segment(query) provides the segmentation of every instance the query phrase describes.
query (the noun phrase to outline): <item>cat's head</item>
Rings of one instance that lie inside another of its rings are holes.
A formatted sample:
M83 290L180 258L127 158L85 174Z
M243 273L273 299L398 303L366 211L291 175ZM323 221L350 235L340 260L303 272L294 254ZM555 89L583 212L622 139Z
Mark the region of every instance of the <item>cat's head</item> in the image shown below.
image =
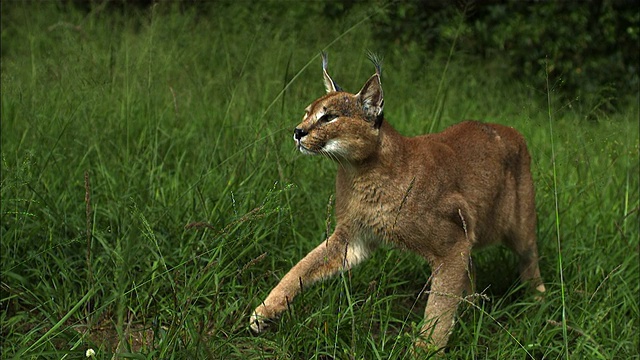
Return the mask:
M329 75L327 71L327 57L323 52L322 57L322 66L325 86L327 93L315 101L307 107L301 123L295 128L293 137L298 150L305 154L321 154L341 162L356 162L364 160L376 152L379 141L379 132L383 119L383 107L384 101L380 78L380 66L376 58L372 57L376 70L358 93L354 94L343 91Z

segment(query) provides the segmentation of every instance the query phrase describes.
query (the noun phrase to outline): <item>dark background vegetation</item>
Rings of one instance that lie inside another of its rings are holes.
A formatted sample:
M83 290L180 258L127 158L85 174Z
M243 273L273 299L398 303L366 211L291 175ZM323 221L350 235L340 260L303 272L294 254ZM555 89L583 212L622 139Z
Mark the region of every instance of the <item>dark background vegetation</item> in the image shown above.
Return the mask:
M391 40L394 45L423 47L427 49L437 49L450 46L458 33L457 45L461 51L487 62L500 64L506 75L534 83L548 71L552 83L560 82L564 93L570 96L578 96L595 91L605 91L612 95L638 91L639 53L638 49L640 16L638 1L501 1L491 0L471 1L464 5L457 6L447 1L416 1L404 0L389 8L389 16L376 27L381 38ZM461 29L457 29L458 23L452 19L460 16Z
M546 91L547 82L559 95L568 100L582 98L589 102L595 111L613 111L621 98L638 92L640 64L640 7L636 0L545 1L497 0L458 1L430 0L364 1L360 0L310 1L299 1L292 7L292 1L185 1L175 3L182 11L195 7L205 22L210 14L228 11L231 7L246 6L256 22L285 20L302 30L310 14L323 17L328 24L346 16L355 9L372 8L379 12L373 19L372 30L380 48L386 53L402 51L419 50L426 62L435 54L447 51L455 44L455 51L466 54L470 60L484 63L493 70ZM143 0L139 1L72 1L74 7L92 11L135 13L154 5L155 1ZM64 7L69 3L61 1L59 6Z
M567 99L598 94L597 106L606 111L614 109L617 100L625 94L637 92L639 87L640 55L640 7L636 0L547 1L497 0L458 1L430 0L365 1L361 0L298 1L292 10L292 1L192 1L178 1L175 6L184 11L195 7L205 22L210 14L228 11L231 7L245 6L257 22L283 20L279 16L286 14L286 21L302 29L309 14L320 15L329 23L346 16L352 10L367 7L379 10L379 14L373 18L373 32L380 48L387 52L421 49L426 61L430 55L449 49L455 41L455 50L499 69L507 76L534 84L549 76L550 84ZM60 8L72 6L87 12L103 12L106 17L112 12L137 14L154 5L155 1L108 1L59 1ZM3 45L2 52L11 51ZM11 35L2 31L3 38Z

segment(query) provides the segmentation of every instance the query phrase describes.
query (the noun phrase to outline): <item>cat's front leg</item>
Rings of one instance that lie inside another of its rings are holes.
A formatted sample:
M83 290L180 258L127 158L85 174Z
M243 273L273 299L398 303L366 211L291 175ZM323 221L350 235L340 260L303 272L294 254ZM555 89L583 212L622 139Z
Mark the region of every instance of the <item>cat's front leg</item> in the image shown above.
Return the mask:
M261 304L255 309L250 318L250 327L256 333L260 333L268 327L270 321L279 318L293 300L303 288L310 285L319 280L330 277L341 271L347 270L369 256L370 248L359 239L354 239L344 230L338 227L334 233L325 241L309 253L289 271Z
M465 291L469 291L472 287L471 282L471 276L469 267L470 246L463 242L458 246L453 248L447 256L438 258L432 261L432 281L425 313L425 321L422 328L421 337L416 343L417 347L430 352L442 351L446 345L453 326L455 313L459 303L463 298Z

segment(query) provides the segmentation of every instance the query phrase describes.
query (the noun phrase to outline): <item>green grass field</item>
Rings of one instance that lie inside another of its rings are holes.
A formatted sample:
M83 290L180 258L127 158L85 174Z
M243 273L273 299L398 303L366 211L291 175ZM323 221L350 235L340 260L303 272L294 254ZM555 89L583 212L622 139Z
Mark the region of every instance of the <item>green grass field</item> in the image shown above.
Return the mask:
M328 24L301 17L287 2L259 15L240 5L204 17L159 4L146 11L82 12L46 3L2 2L1 209L1 358L81 359L90 347L97 358L176 359L406 359L421 323L426 297L419 296L431 272L418 256L385 248L356 269L304 291L272 331L255 338L248 329L248 315L293 264L324 239L332 225L331 200L336 163L319 157L305 157L295 152L291 133L309 103L324 93L319 52L329 51L332 76L346 89L355 92L374 71L365 54L378 48L364 10ZM454 51L451 55L399 48L385 55L384 78L386 119L405 135L439 130L465 119L480 119L514 126L527 137L533 160L542 273L548 292L539 303L518 284L515 257L502 247L477 252L478 290L487 295L462 306L445 357L453 359L639 359L639 173L638 94L630 94L617 112L602 112L594 101L561 99L561 84L524 83L500 76L500 67L487 67Z

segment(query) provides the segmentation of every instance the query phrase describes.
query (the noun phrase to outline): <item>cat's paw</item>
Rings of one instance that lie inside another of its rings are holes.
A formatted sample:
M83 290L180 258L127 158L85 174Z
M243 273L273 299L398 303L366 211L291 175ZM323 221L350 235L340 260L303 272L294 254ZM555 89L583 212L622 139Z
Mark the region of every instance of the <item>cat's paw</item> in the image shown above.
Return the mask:
M268 317L264 315L260 308L256 308L250 317L250 328L253 333L259 334L265 331L269 326L271 321Z

